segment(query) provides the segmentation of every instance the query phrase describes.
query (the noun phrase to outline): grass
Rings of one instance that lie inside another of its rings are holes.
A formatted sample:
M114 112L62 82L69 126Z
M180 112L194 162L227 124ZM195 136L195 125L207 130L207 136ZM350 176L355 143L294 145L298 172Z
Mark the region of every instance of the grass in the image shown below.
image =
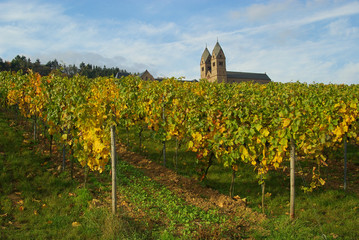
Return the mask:
M92 193L97 191L98 186L103 188L103 184L92 177L91 183L85 189L77 180L71 180L67 172L59 172L51 159L47 156L36 154L34 150L34 143L26 137L27 135L22 126L17 126L13 119L9 117L9 113L5 114L1 110L0 118L0 239L148 239L152 237L142 230L138 223L134 224L133 220L124 214L113 216L106 206L92 207L91 202L96 196Z
M147 224L147 228L161 236L165 233L166 235L170 234L174 237L181 239L200 239L211 236L217 236L220 238L237 238L246 235L240 231L234 231L227 221L229 220L227 216L219 213L217 209L211 209L207 211L188 204L182 199L175 195L169 190L155 181L143 175L141 171L135 168L124 161L120 161L119 167L120 191L120 196L125 196L123 204L131 206L137 213L134 217L143 219ZM239 222L240 218L234 220Z
M265 211L267 218L263 225L270 233L264 236L260 233L253 235L257 239L359 239L359 196L357 186L359 179L359 150L357 146L348 145L348 159L351 164L352 168L348 170L348 191L342 190L343 154L342 149L330 150L331 157L336 160L331 162L328 167L322 169L323 176L327 182L326 186L316 189L312 192L305 193L301 190L301 186L306 186L310 184L306 179L299 176L296 177L296 218L293 222L289 220L289 184L288 169L284 172L271 172L266 179ZM261 213L261 189L252 167L242 164L239 168L235 184L235 194L247 199L248 206ZM197 166L195 154L186 151L186 146L182 146L179 152L178 166L175 162L175 141L168 141L166 145L167 162L166 166L183 175L196 178L197 174L196 170ZM209 169L208 178L202 183L209 187L216 189L220 192L228 195L232 172L216 163ZM162 143L153 136L151 131L145 130L143 134L143 145L142 154L154 161L162 164ZM122 142L126 143L129 135L129 148L136 152L140 152L138 135L136 130L130 130L128 136L126 131L121 130L119 136ZM303 162L297 164L297 168L307 170L308 166Z

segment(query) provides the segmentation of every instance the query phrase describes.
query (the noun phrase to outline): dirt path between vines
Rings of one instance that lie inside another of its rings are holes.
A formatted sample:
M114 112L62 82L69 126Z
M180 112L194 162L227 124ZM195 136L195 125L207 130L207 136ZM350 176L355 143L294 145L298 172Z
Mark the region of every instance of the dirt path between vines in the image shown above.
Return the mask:
M263 221L266 217L264 215L257 213L246 207L245 202L238 198L237 199L233 199L228 196L224 195L213 189L201 186L195 179L193 179L179 175L172 170L150 160L139 154L127 150L124 145L120 144L118 152L120 158L134 166L134 167L142 169L145 175L165 186L175 194L186 201L189 204L196 206L205 210L214 209L219 209L219 212L231 216L241 216L243 220L241 223L238 223L238 227L245 227L247 228L258 227L258 223Z

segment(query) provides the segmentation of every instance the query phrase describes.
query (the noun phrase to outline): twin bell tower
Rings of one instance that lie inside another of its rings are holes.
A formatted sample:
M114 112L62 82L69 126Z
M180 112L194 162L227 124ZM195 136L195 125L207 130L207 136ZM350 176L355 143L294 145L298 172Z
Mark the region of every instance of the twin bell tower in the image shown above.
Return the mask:
M221 47L217 40L217 42L213 50L211 55L209 51L206 47L202 55L201 60L200 66L201 70L201 79L208 79L209 82L227 82L226 60L224 53Z

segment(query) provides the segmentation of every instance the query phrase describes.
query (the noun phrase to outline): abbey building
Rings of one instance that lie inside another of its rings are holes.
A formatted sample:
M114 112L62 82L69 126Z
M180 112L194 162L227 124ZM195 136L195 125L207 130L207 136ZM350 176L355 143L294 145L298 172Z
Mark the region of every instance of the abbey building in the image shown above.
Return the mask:
M256 73L242 72L226 71L226 59L223 51L221 47L218 42L217 42L212 52L212 56L206 47L202 55L200 64L201 74L201 79L208 79L208 81L213 82L217 81L218 82L233 83L237 82L252 81L258 83L263 83L263 84L271 82L271 80L266 73Z

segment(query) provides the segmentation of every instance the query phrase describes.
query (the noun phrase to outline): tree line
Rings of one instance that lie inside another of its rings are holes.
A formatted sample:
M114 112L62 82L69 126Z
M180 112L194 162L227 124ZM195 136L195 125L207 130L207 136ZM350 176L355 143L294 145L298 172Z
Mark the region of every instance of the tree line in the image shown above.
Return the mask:
M54 71L61 71L65 75L71 77L77 74L90 78L94 78L106 76L116 76L118 77L130 75L130 73L125 70L122 70L117 67L107 68L106 66L102 67L89 64L85 64L83 61L78 67L74 64L70 65L59 63L56 59L49 61L45 64L42 64L38 58L35 62L30 61L32 60L23 56L18 55L10 61L5 61L0 57L0 71L14 71L16 72L20 70L24 72L28 71L30 68L33 72L37 72L44 77Z

